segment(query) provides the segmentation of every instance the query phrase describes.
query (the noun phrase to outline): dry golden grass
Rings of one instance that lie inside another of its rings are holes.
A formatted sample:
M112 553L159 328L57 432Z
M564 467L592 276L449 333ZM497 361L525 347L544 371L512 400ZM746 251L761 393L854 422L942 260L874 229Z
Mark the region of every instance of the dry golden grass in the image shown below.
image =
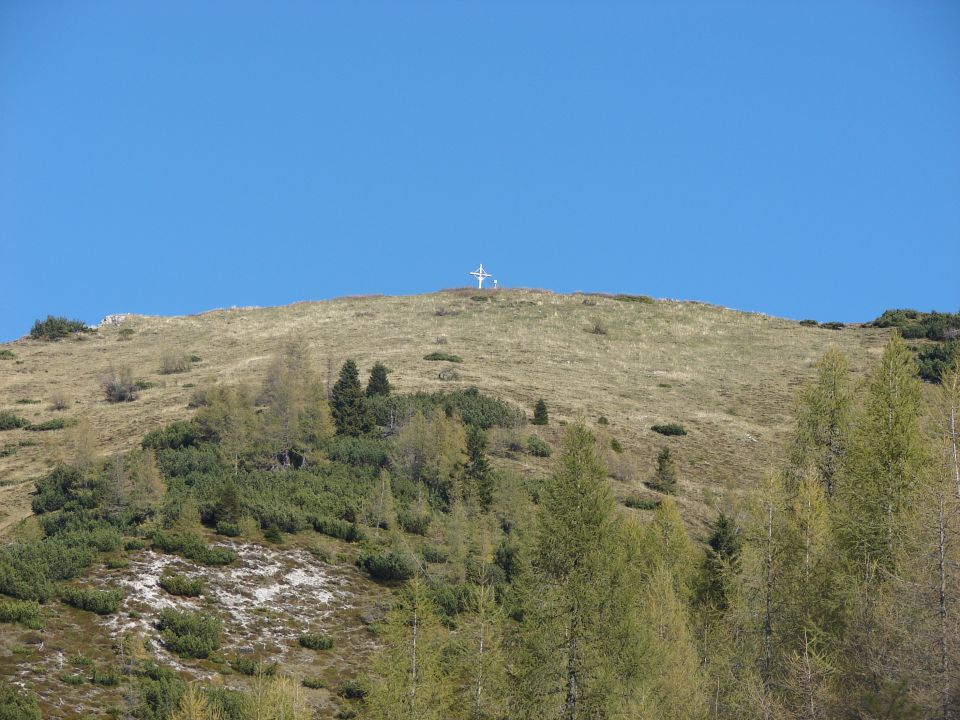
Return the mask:
M281 307L220 310L184 317L130 317L123 325L55 343L21 340L0 346L16 352L17 360L0 360L0 406L36 422L55 417L88 418L102 454L133 448L146 431L192 414L186 405L195 389L216 382L259 381L272 354L291 336L306 339L322 374L353 356L364 371L379 359L392 369L390 381L399 391L474 386L523 406L530 414L537 397L546 398L553 424L544 434L555 441L560 435L555 423L581 415L593 426L600 414L611 420L604 432L625 445L628 466L614 486L621 497L636 491L652 471L659 447L672 446L679 465L684 510L692 521L710 516L709 507L748 488L781 459L790 424L793 393L828 347L838 346L860 372L879 354L888 331L855 327L836 331L801 326L795 322L696 303L661 301L655 303L625 302L602 296L561 295L529 290L457 290L419 296L349 298ZM45 471L67 431L36 433L17 430L0 433L0 450L27 439L39 442L0 459L0 481L9 486ZM130 367L135 377L157 383L133 402L112 404L105 401L100 381L110 368ZM441 336L448 339L442 350L462 356L456 382L437 378L443 364L423 360ZM186 373L162 374L164 355L200 356ZM24 515L25 485L4 495L7 517ZM667 439L648 430L656 422L682 422L689 435ZM67 394L74 402L63 412L50 411L50 398ZM38 405L16 405L19 398L43 399ZM526 458L526 467L542 471L545 466ZM121 328L134 331L128 340L120 341ZM600 322L605 334L590 332Z

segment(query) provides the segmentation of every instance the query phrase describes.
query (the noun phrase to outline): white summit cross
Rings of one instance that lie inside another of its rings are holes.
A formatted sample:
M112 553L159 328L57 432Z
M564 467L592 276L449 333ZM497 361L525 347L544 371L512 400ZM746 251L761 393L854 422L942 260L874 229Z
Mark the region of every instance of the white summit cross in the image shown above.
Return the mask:
M478 289L482 289L482 284L485 279L491 277L491 275L485 272L482 263L481 263L478 270L468 273L471 275L476 277L478 281Z

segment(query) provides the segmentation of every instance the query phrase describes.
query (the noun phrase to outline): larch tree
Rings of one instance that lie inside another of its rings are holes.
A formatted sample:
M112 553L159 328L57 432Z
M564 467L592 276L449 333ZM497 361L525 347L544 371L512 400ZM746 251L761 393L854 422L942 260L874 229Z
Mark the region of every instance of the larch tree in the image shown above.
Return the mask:
M414 578L402 590L400 598L388 615L384 628L385 647L374 663L370 690L365 703L365 716L371 720L446 720L451 714L451 685L442 660L443 638L435 609L429 598L426 584L419 578Z
M512 675L513 685L511 717L568 720L625 717L636 689L637 659L636 597L638 583L625 554L626 538L594 439L581 421L569 427L556 470L542 490L531 557L530 586L513 652Z
M841 471L849 450L855 389L848 360L838 349L832 347L817 364L817 376L801 390L798 397L796 429L792 451L791 464L797 480L805 473L808 466L815 468L818 477L823 484L828 497L832 496L838 475Z
M868 376L865 406L857 424L850 468L837 490L840 495L840 533L846 547L847 557L853 564L876 563L884 570L893 570L905 546L911 524L905 516L912 510L925 460L925 454L921 429L921 387L912 353L899 336L894 336L888 343L878 366Z

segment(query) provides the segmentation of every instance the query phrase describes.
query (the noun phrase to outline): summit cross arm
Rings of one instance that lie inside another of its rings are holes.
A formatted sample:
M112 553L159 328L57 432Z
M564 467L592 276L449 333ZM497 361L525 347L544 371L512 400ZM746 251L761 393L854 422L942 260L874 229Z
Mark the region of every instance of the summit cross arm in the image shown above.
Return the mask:
M482 263L481 263L478 270L470 272L469 274L477 278L478 284L478 289L482 289L482 284L485 279L491 277L491 275L485 272Z

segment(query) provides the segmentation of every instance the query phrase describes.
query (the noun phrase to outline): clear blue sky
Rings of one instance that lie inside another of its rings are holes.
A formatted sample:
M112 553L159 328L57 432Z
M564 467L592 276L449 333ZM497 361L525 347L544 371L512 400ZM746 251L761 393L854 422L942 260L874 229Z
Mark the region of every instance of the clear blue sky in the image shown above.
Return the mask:
M359 293L407 294L466 284L480 260L504 285L625 292L698 300L796 318L865 320L895 306L960 310L960 3L950 0L568 2L181 2L0 0L0 341L24 335L35 318L54 313L94 321L110 312L187 313L234 305L270 305Z

